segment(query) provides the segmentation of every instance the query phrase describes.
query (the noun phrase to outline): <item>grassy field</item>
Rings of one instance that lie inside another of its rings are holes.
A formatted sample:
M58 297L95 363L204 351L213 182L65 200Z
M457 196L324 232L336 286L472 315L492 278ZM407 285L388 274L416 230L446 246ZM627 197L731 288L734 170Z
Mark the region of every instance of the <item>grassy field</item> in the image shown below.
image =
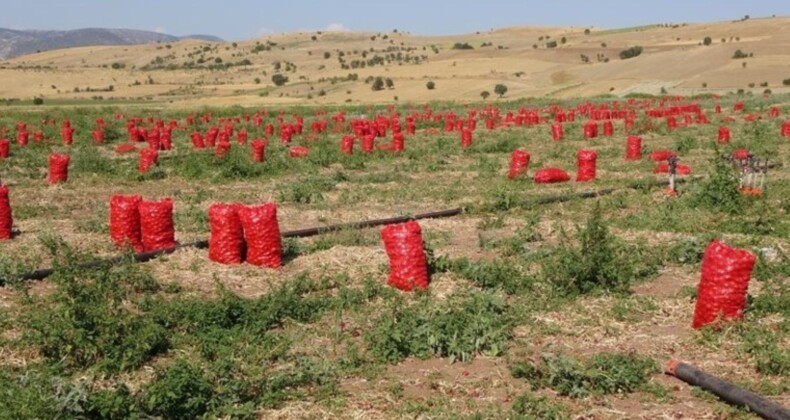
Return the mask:
M340 133L308 134L311 121L335 114L313 116L316 107L284 108L286 121L294 112L305 116L305 133L293 142L312 148L309 157L296 159L272 136L263 165L252 162L248 148L235 145L224 159L190 147L191 130L206 131L208 123L173 131L174 150L160 153L160 164L146 175L137 174L137 153L118 155L112 150L126 140L125 119L113 120L113 114L178 120L184 128L186 116L243 117L259 110L236 107L185 111L123 107L3 108L0 123L12 140L18 120L44 132L46 141L12 149L12 157L0 162L0 178L9 188L18 237L0 244L0 273L8 282L0 291L0 418L199 418L323 418L327 417L416 418L751 418L750 414L661 373L668 359L678 358L783 404L790 405L790 290L790 177L787 170L790 142L778 135L782 118L746 122L736 113L731 144L716 146L716 132L735 101L745 100L746 112L765 116L770 105L779 104L786 117L789 97L722 97L723 115L713 114L713 100L700 100L712 123L668 130L663 119L636 121L645 151L673 149L693 171L675 199L648 185L667 176L653 174L653 161L626 162L623 121L616 121L614 137L582 138L583 119L565 125L566 139L554 142L547 124L487 130L479 120L472 147L462 150L458 132L443 133L443 122L419 122L416 136L407 136L404 153L340 154ZM420 221L433 275L427 292L403 293L387 286L387 258L377 229L351 230L284 242L285 264L280 270L213 264L204 250L183 249L145 264L126 263L110 268L83 271L76 265L91 258L116 255L107 233L109 196L135 193L148 199L173 198L177 239L183 243L209 237L207 207L214 202L277 203L281 230L463 207L462 217ZM716 331L691 329L702 252L713 237L758 255L744 321ZM597 181L538 186L527 176L510 182L506 176L511 151L523 147L531 153L530 177L538 167L557 166L575 174L577 149L592 148L598 152ZM738 195L720 156L742 147L780 165L769 172L765 194L758 198ZM54 151L71 154L70 181L53 187L45 185L47 154ZM596 199L538 205L537 198L624 186L642 184ZM54 265L56 274L41 282L20 282L19 273ZM433 103L434 114L482 109L486 104ZM98 146L89 139L97 116L107 120L107 144ZM73 147L60 145L60 121L66 117L77 130ZM499 103L502 112L548 106L549 101ZM342 107L350 115L388 115L386 107ZM254 139L263 131L241 120ZM392 110L406 116L413 110L404 104ZM271 109L264 123L275 122L278 109ZM55 119L58 124L41 126L42 119ZM586 100L559 102L568 108Z

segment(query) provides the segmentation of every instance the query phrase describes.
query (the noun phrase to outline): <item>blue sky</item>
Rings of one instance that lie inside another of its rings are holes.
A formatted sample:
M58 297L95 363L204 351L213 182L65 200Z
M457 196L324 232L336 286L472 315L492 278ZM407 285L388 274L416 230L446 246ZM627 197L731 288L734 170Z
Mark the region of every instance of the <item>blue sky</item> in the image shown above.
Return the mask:
M153 30L175 35L202 34L216 35L228 40L243 40L271 33L313 30L400 31L429 35L466 33L514 25L624 27L655 23L674 23L731 20L745 16L790 16L790 0L557 0L553 1L511 0L457 0L453 1L403 0L380 1L376 0L315 1L301 0L260 1L246 0L157 0L0 0L0 26L15 29L73 29L87 27L105 27Z

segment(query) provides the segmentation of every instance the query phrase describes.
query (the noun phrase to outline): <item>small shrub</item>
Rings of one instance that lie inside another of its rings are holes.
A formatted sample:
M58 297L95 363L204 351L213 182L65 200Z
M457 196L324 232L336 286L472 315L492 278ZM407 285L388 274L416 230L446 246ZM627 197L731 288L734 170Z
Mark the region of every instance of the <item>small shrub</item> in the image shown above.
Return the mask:
M629 48L620 52L619 57L624 60L627 59L633 58L639 56L643 52L643 48L640 46L635 46L630 48Z
M212 386L200 368L193 366L188 362L180 358L171 366L158 374L156 379L143 390L142 405L146 412L162 418L177 419L192 419L201 417L208 410L213 394Z
M749 57L749 54L746 53L739 49L735 51L732 57L734 59L744 59Z
M426 84L426 88L429 90L434 90L436 86L435 82L431 81L428 81Z
M33 104L36 105L41 105L44 103L44 99L41 97L35 97L33 100Z
M712 43L712 38L708 36L706 36L703 41L703 45L708 46L710 46Z
M474 49L474 47L468 43L462 43L458 42L453 45L452 49L457 50L470 50Z
M490 92L486 91L482 91L480 94L481 98L484 100L485 100L490 96Z
M537 366L526 363L517 363L511 366L511 372L514 377L528 379L533 389L550 388L554 390L560 395L575 398L583 398L593 395L600 395L623 394L635 392L647 384L650 375L658 371L657 365L653 359L631 354L623 354L601 353L582 363L562 355L555 355L547 354L543 356L541 365Z
M722 159L717 148L711 162L712 168L708 176L704 179L692 198L694 204L717 212L736 213L742 209L743 201L742 196L738 189L739 183L739 178L732 166Z
M503 84L497 84L495 87L494 91L500 98L504 96L507 92L508 90L507 86Z
M288 77L278 73L272 76L272 82L277 86L282 86L286 84L289 80L289 78Z

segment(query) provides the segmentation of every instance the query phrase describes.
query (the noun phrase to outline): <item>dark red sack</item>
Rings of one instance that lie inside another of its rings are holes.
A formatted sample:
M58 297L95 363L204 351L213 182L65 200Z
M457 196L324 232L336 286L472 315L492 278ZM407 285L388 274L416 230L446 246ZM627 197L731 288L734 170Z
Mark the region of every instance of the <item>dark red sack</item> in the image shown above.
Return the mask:
M630 136L627 138L626 155L626 160L641 160L642 156L642 138L637 136Z
M255 162L264 162L266 144L265 140L261 139L256 139L251 142L252 150L252 157Z
M142 198L138 195L125 196L123 195L115 195L111 197L110 205L109 228L111 239L116 248L123 249L130 247L139 253L144 251L141 236L141 225L139 208Z
M10 145L10 141L7 139L0 139L0 158L4 159L9 157Z
M282 249L280 231L277 219L276 205L272 203L267 203L259 206L248 206L240 208L238 212L243 230L244 239L246 243L246 261L250 264L263 267L276 268L281 267Z
M29 132L25 131L19 131L17 134L17 144L21 146L26 146L29 142Z
M560 123L556 123L552 125L552 136L553 140L557 141L562 140L564 136L564 132L563 125Z
M194 148L197 149L202 149L206 147L206 145L201 134L198 132L193 132L190 137Z
M167 198L157 202L142 201L139 206L141 226L141 235L145 251L152 251L170 248L176 246L173 218L173 203L171 199Z
M510 169L508 174L508 178L512 180L521 175L526 173L528 169L531 157L528 151L521 149L517 149L512 152L510 165Z
M461 144L462 148L467 148L471 146L472 144L473 138L472 131L468 129L463 129L461 132Z
M728 127L720 127L718 133L718 143L721 144L725 144L729 143L731 139L731 135L730 131Z
M426 289L429 283L427 263L420 225L414 221L386 226L381 231L381 236L389 259L390 269L388 284L404 291L410 291L415 288Z
M231 143L226 141L221 141L216 144L215 155L218 159L223 157L229 152L231 147Z
M738 149L734 151L733 151L732 155L734 159L748 159L748 158L750 154L749 150L745 149Z
M222 264L240 264L243 262L244 250L244 236L239 215L239 211L242 206L235 203L233 204L214 204L210 206L208 211L210 225L209 254L210 260Z
M691 171L690 166L682 164L676 164L676 175L690 175ZM654 169L653 173L656 174L665 173L669 173L669 163L661 163Z
M136 151L136 147L134 144L126 143L127 144L122 144L116 147L115 150L116 153L121 154L128 153Z
M398 132L393 134L392 145L392 150L396 152L400 152L404 150L404 136L402 133Z
M157 163L158 159L158 151L154 149L146 148L140 150L139 157L139 162L138 169L139 173L143 174L147 173L150 169L152 167Z
M53 153L49 155L49 171L48 184L55 184L68 181L68 169L70 158L68 154L57 154Z
M590 150L582 149L577 152L577 173L576 182L587 182L595 179L596 175L596 168L597 154L595 150Z
M604 121L603 126L604 136L608 137L612 137L614 129L613 124L611 120L606 120L608 121Z
M297 158L306 157L309 153L309 149L306 147L298 146L294 146L289 149L289 153L292 158Z
M237 143L240 145L246 145L248 138L248 132L245 130L239 130L237 133Z
M73 144L73 134L75 130L73 128L69 127L64 127L61 131L61 135L63 143L63 144L69 146Z
M598 125L597 121L588 121L584 126L584 136L589 139L594 138L596 138L598 134Z
M13 224L12 211L9 199L9 191L8 187L4 185L0 185L0 240L7 240L12 238L12 230Z
M650 159L658 162L667 160L672 157L676 157L677 155L676 153L671 151L665 150L660 150L654 152L649 155Z
M571 178L568 173L561 169L557 168L542 168L537 171L534 176L534 183L553 183L566 182L570 180Z
M341 138L341 142L340 146L341 150L341 153L348 155L352 155L353 153L354 138L350 135L346 135Z
M368 154L373 153L375 146L375 138L377 138L373 135L366 135L362 137L362 152Z
M100 129L92 131L92 137L95 143L99 144L103 144L105 141L105 131Z
M692 327L698 329L708 325L717 326L719 321L726 321L742 319L746 301L746 296L751 273L756 260L754 256L745 250L735 249L715 239L706 249L701 266L701 278L698 288L696 305Z

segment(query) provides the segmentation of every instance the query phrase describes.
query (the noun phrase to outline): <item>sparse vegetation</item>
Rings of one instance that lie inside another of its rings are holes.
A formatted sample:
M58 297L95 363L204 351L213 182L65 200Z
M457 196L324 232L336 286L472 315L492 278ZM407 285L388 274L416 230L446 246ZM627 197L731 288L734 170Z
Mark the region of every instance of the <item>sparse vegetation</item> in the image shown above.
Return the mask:
M619 53L619 57L623 60L624 60L632 58L637 57L642 54L643 50L644 49L640 46L634 46L622 51Z
M434 90L436 86L435 82L433 81L428 81L426 84L426 88L429 90Z

